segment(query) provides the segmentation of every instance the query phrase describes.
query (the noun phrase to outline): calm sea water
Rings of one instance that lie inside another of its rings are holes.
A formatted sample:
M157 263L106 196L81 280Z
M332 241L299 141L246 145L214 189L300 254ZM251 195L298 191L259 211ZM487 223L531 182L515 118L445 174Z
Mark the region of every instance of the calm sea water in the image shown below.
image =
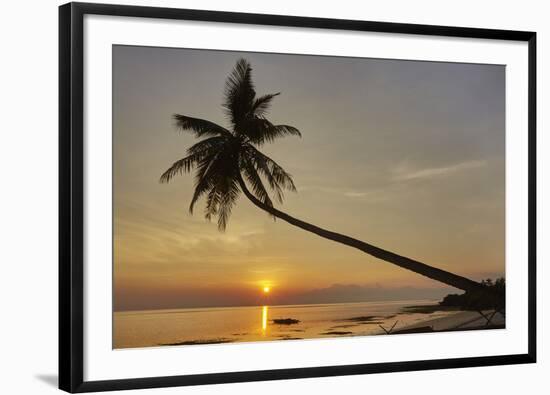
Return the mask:
M437 312L428 314L412 313L402 313L402 307L413 305L428 305L436 303L430 300L410 301L298 305L177 309L165 310L114 312L114 331L113 348L122 348L179 345L276 340L297 340L301 339L346 336L359 336L385 333L380 325L388 329L396 323L396 329L418 322L444 316L452 313L446 312ZM282 319L290 319L299 321L279 321Z

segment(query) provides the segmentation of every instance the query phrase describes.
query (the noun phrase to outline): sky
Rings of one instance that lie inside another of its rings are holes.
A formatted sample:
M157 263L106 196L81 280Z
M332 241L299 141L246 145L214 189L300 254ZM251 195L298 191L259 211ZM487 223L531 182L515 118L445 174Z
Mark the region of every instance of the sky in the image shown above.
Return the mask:
M505 196L505 66L432 62L123 46L113 46L114 307L115 311L187 307L251 305L267 302L261 288L270 286L269 304L290 304L436 298L457 290L270 217L241 195L224 234L218 231L215 220L209 223L202 215L203 201L199 202L192 216L188 211L195 178L190 174L176 177L170 184L159 184L159 176L174 162L186 155L186 149L197 141L191 134L176 131L171 115L175 113L206 119L230 127L221 106L225 79L241 56L251 62L257 95L279 92L267 117L275 124L290 124L301 130L302 137L284 137L261 149L292 174L298 192L286 192L284 203L275 207L303 220L475 280L504 276Z

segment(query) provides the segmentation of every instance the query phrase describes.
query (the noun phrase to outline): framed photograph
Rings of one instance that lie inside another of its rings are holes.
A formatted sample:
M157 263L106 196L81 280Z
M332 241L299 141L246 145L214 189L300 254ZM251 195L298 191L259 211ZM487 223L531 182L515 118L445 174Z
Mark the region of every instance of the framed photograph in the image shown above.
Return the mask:
M84 392L526 363L536 361L536 221L535 217L536 33L528 32L99 4L70 3L60 7L59 54L60 139L59 384L64 391Z

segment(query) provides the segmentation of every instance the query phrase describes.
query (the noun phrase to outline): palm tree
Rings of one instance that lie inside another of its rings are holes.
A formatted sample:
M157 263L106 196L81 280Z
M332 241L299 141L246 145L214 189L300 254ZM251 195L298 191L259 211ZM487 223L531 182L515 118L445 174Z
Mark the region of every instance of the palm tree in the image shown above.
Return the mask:
M481 290L481 284L469 279L386 250L348 236L324 229L291 216L274 207L272 199L266 188L266 182L278 203L283 203L283 190L297 191L291 176L272 159L258 150L261 146L278 138L290 135L302 137L299 130L290 125L274 125L265 117L273 99L280 93L268 94L257 97L252 80L252 68L248 61L240 59L226 81L224 108L232 128L227 129L213 122L178 114L173 115L177 127L183 131L189 131L202 140L187 149L187 156L177 161L161 175L160 181L167 183L175 176L195 170L195 188L189 209L191 214L198 199L204 196L206 200L205 217L209 220L216 215L219 230L224 232L232 210L241 191L256 206L276 218L322 237L360 250L375 257L430 278L465 291Z

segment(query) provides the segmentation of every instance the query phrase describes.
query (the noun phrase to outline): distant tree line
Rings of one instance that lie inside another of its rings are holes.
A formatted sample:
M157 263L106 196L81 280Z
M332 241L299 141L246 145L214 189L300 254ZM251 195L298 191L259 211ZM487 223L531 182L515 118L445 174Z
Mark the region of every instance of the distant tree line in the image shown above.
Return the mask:
M450 294L446 296L438 303L442 306L457 307L463 310L475 310L492 309L504 311L505 307L505 278L498 278L494 281L491 279L482 280L481 283L484 288L490 292L474 291L467 291L462 294Z

